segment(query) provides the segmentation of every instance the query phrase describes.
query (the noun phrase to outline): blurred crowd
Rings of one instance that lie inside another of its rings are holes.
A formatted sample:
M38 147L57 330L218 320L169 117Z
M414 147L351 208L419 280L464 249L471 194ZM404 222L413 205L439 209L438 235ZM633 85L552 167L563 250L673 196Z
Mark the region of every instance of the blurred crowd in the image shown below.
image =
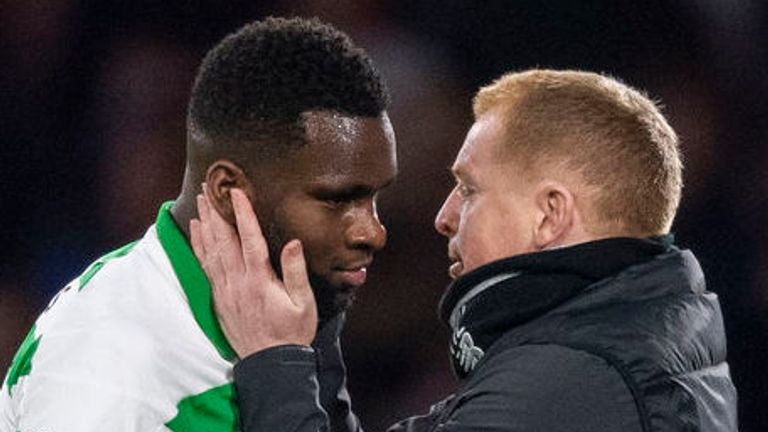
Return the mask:
M448 168L472 121L470 100L474 90L506 71L538 67L575 68L606 72L648 92L664 106L666 115L681 137L686 162L684 199L673 230L678 244L697 252L707 275L710 289L718 293L724 310L733 378L739 391L741 431L768 431L768 295L768 127L768 74L768 5L760 1L669 0L580 2L574 1L355 0L209 1L7 0L0 2L0 241L0 369L3 375L26 331L54 293L102 254L139 237L154 220L160 203L174 198L181 185L184 157L186 103L195 71L204 53L225 35L252 20L269 15L318 16L345 31L372 56L390 85L393 103L390 112L397 136L401 175L397 183L382 194L379 208L390 235L388 247L380 254L350 316L344 341L355 408L369 430L380 430L406 414L423 411L450 392L456 382L449 368L446 329L436 321L436 305L448 281L445 241L432 228L434 215L453 184Z

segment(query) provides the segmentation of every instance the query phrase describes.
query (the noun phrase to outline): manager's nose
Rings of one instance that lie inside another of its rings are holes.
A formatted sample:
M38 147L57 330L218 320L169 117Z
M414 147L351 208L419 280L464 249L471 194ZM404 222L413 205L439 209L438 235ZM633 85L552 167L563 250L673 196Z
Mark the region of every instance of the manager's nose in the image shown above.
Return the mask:
M452 237L456 232L458 224L458 200L456 187L448 196L436 216L434 224L436 230L445 237Z

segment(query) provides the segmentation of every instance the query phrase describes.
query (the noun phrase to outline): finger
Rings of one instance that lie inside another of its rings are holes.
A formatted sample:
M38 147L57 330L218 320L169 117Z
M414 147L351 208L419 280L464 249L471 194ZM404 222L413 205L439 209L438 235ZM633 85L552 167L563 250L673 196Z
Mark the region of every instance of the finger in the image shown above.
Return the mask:
M256 215L250 202L244 192L238 189L232 188L230 192L234 209L237 227L240 237L244 262L246 267L258 271L272 270L269 264L269 252Z
M222 232L218 228L215 222L216 216L220 216L213 203L212 194L207 183L203 182L202 185L202 191L201 195L204 203L205 213L203 221L208 224L211 233L213 237L213 240L218 241Z
M193 250L199 262L205 261L206 255L204 246L202 242L202 236L200 222L198 219L192 219L189 224L190 236L190 242Z
M209 214L208 201L204 198L206 198L206 194L205 194L207 187L206 183L201 183L201 191L196 197L198 208L198 212L202 223L208 223L210 219Z
M225 279L224 275L220 273L220 266L216 265L212 265L214 259L218 261L218 257L215 256L216 243L214 239L209 220L209 210L207 201L202 194L197 194L196 199L198 209L199 221L194 220L190 222L190 237L193 249L213 289L225 283Z
M211 228L208 203L203 194L198 194L196 198L198 209L199 218L201 226L201 237L204 248L210 252L215 245L215 240Z
M194 252L210 283L213 290L226 284L226 277L220 257L217 252L210 253L206 251L206 247L204 238L209 237L209 248L216 248L215 242L210 239L210 224L206 224L194 218L190 221L190 240Z
M226 269L237 273L241 272L244 267L240 241L237 233L234 227L225 220L213 206L210 192L206 184L203 184L204 194L203 198L206 204L207 210L207 214L210 224L210 230L216 243L214 253L219 255ZM211 252L211 248L206 247L206 251Z
M281 264L283 272L283 281L287 292L293 304L302 308L310 307L315 308L315 301L313 292L308 277L306 263L301 242L297 240L291 240L283 249L281 256Z
M225 295L231 291L231 289L223 289L229 287L227 277L228 273L222 258L220 254L214 253L207 256L206 260L201 263L204 271L207 276L211 286L211 290L214 297Z

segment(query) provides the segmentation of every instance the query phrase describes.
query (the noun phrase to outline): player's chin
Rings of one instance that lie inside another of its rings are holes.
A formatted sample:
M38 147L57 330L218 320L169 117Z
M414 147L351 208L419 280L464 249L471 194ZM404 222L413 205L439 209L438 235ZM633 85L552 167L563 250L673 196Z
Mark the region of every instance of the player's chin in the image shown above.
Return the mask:
M341 290L334 295L334 308L336 313L346 312L345 311L351 308L355 301L356 297L356 288L349 288L351 289Z
M336 291L330 295L323 296L318 298L316 293L318 312L320 321L326 321L350 309L354 303L355 299L355 289L349 289L347 290L340 290Z
M357 290L359 286L348 284L334 277L325 277L318 275L314 275L310 278L314 291L319 315L321 320L327 320L350 308L355 300Z

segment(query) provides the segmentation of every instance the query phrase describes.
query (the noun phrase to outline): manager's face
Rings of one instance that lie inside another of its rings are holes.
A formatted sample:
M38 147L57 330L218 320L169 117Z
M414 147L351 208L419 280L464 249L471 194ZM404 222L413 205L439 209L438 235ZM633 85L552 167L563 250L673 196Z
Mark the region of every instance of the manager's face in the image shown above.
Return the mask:
M506 144L500 113L489 112L478 118L469 131L452 167L456 183L436 217L435 226L438 232L448 238L448 251L451 262L449 273L451 277L455 278L495 260L534 251L535 245L533 236L536 216L533 193L529 179L508 158L500 157L499 146Z
M386 231L379 219L376 206L377 193L393 181L397 172L394 133L386 112L377 118L352 117L330 112L312 112L305 115L306 144L270 168L268 173L259 176L262 180L255 182L256 194L256 209L270 248L273 264L277 264L280 249L291 239L300 239L303 244L321 319L328 319L351 304L356 289L364 283L375 252L386 244Z

